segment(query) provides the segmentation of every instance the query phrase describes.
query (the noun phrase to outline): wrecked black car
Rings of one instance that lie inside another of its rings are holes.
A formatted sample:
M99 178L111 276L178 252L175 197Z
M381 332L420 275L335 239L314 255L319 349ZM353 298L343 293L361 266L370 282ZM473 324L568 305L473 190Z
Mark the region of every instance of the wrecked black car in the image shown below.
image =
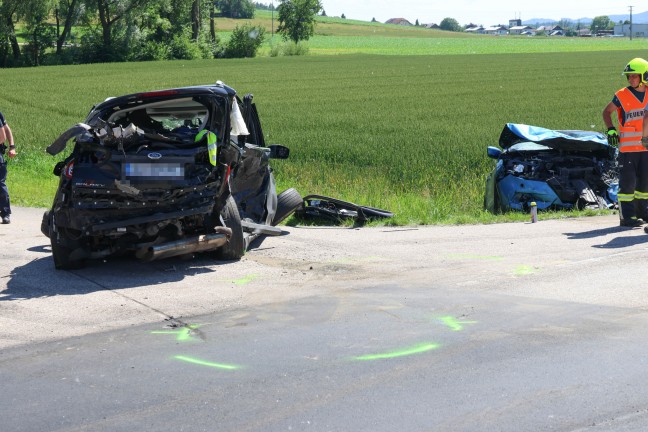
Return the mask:
M535 202L538 209L609 209L617 207L618 171L616 160L617 149L609 145L604 135L596 132L577 130L553 130L521 124L507 123L501 133L499 140L499 147L488 147L487 153L489 157L498 160L495 168L487 178L484 205L485 210L495 213L513 210L528 211L531 202Z
M293 188L277 196L269 159L287 159L290 150L280 145L266 146L255 104L249 94L241 100L233 89L218 81L217 84L138 93L109 99L93 107L85 120L64 133L47 148L48 154L57 155L65 149L68 141L73 140L74 146L68 157L56 164L54 174L60 177L52 208L44 213L41 231L50 238L54 263L57 269L79 268L88 259L97 259L116 254L134 253L137 258L147 261L197 252L213 251L217 259L239 260L256 236L281 234L276 225L301 205L302 199Z

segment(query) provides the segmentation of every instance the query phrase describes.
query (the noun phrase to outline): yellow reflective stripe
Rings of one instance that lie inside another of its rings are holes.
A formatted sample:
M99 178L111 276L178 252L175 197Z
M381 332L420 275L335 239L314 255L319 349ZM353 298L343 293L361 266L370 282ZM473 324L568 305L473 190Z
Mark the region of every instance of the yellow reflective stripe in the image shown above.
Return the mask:
M634 194L619 194L617 195L619 203L620 202L630 202L634 200Z
M201 140L204 136L205 134L209 134L207 136L208 144L215 144L217 141L217 135L214 133L205 129L201 131L195 136L195 137L194 141L197 142Z
M210 163L215 166L217 161L217 135L214 133L206 129L204 129L197 134L196 134L194 142L200 141L207 133L207 147L209 158Z
M634 196L638 199L648 199L648 192L643 192L635 191Z
M633 150L640 151L641 151L641 149L645 150L640 140L634 140L630 141L620 141L619 149L626 149L630 147L637 147Z
M639 132L635 131L629 132L631 131L624 132L626 131L620 133L621 138L622 137L629 137L642 136L642 132L640 130Z

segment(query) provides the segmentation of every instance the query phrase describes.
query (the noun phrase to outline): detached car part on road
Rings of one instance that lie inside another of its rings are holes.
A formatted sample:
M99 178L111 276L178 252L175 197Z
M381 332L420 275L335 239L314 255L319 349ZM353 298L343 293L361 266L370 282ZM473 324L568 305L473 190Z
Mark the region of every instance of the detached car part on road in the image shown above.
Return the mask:
M59 269L78 268L87 260L130 252L145 261L185 254L214 250L217 258L227 260L239 259L256 236L281 234L276 225L301 205L302 199L293 188L277 196L269 159L287 159L290 150L275 144L266 147L257 111L250 94L240 99L233 89L219 82L214 85L196 86L133 94L109 99L93 107L84 122L69 129L46 149L52 156L61 153L69 140L74 139L74 148L66 159L55 164L54 174L60 177L52 208L43 215L42 232L50 238L55 267Z
M386 218L390 218L395 215L390 211L372 207L360 205L330 197L319 195L308 195L303 198L303 204L296 209L295 214L299 217L307 218L322 219L337 223L347 219L353 219L357 224L361 225L370 220Z
M531 202L535 202L538 209L604 209L617 207L618 173L616 161L617 149L609 145L604 135L596 132L577 130L552 130L530 125L507 123L498 139L501 149L489 146L487 153L489 157L497 160L496 167L487 178L484 205L485 209L493 213L515 210L528 211Z

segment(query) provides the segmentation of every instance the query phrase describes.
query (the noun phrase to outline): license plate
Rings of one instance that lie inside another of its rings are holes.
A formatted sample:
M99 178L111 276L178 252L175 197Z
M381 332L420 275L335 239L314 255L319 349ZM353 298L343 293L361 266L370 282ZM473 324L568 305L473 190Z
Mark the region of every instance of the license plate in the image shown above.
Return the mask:
M128 178L140 178L168 180L184 180L185 174L184 164L178 163L125 163L125 176Z

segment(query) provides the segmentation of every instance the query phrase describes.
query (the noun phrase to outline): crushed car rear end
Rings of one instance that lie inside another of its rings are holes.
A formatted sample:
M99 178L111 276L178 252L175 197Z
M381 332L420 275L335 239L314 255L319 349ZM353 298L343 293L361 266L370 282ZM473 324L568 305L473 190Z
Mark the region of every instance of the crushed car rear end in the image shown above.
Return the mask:
M68 139L75 138L74 148L69 156L55 167L55 172L60 178L52 209L44 215L43 230L51 239L56 268L72 268L81 264L85 258L99 258L121 252L135 252L138 258L147 260L221 247L228 243L232 234L231 229L223 225L220 215L230 198L228 181L231 168L240 158L240 149L229 141L231 104L236 104L235 92L226 86L215 85L136 94L109 99L93 108L84 124L76 126L64 134L47 149L53 155L63 150ZM202 129L213 135L197 139Z

